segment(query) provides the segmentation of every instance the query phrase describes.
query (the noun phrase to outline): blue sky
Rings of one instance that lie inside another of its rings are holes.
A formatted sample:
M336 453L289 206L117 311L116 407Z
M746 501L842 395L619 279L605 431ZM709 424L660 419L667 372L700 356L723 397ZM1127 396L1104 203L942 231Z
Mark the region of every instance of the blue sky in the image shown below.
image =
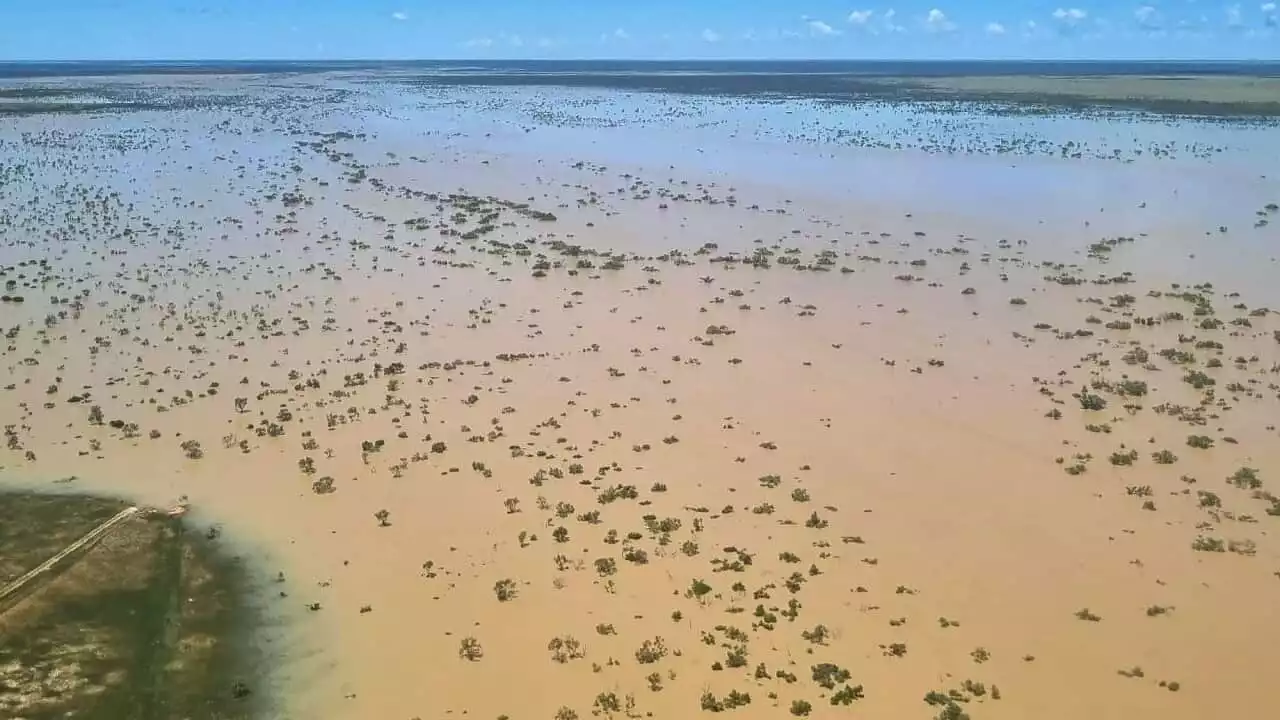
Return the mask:
M1223 1L1219 0L1079 0L1066 2L1033 0L904 0L885 3L818 0L649 0L623 3L616 0L307 0L0 0L0 60L267 58L933 58L1280 58L1280 0Z

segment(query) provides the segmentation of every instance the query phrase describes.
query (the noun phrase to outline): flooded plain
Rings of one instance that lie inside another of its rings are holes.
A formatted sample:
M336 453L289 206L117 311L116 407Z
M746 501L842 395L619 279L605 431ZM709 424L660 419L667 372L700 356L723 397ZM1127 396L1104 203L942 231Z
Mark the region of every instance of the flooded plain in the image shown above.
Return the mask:
M1272 701L1265 668L1280 662L1280 544L1272 533L1280 519L1280 317L1277 155L1280 135L1269 120L1180 117L1119 111L1012 113L967 103L834 102L561 88L437 86L402 77L340 71L328 74L83 78L41 82L59 90L48 107L0 116L0 246L5 488L81 492L159 506L190 502L189 524L272 580L255 600L272 619L273 676L254 686L266 716L296 718L520 718L863 715L902 718L1190 718L1255 716Z

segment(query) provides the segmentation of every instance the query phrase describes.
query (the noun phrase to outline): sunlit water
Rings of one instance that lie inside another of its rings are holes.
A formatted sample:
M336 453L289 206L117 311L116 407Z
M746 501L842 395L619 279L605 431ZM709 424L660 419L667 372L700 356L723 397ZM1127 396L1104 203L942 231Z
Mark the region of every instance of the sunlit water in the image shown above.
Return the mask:
M1069 237L1073 245L1112 236L1150 236L1134 248L1137 265L1170 281L1223 283L1271 303L1280 303L1270 278L1279 271L1276 225L1258 225L1263 207L1280 199L1280 181L1271 159L1280 156L1280 132L1267 123L1168 118L1132 113L1013 116L963 106L936 107L898 104L846 105L807 101L721 99L654 94L519 88L429 90L422 94L388 86L379 98L388 111L367 120L389 144L431 133L459 150L518 155L550 163L584 161L691 174L729 184L764 184L794 196L823 196L837 202L853 201L883 213L943 213L959 220L960 229L989 228L1012 239L1036 235ZM849 140L863 137L862 148Z

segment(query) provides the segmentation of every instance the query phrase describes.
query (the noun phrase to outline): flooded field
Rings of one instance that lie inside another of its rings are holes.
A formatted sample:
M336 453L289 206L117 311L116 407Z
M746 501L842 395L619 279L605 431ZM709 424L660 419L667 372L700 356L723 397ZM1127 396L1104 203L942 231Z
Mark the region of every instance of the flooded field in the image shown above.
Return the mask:
M433 84L409 73L342 71L320 74L80 77L4 84L0 101L27 104L0 117L0 323L6 334L0 369L7 449L0 459L0 488L83 493L165 508L186 497L191 528L132 520L56 580L82 592L141 586L130 622L157 624L189 588L164 579L178 556L218 578L216 558L235 558L248 577L230 596L271 618L270 642L243 641L271 660L264 687L233 676L246 654L184 674L162 659L105 654L175 688L148 718L216 716L183 698L211 698L222 717L350 718L779 716L933 718L1198 718L1255 716L1272 702L1264 668L1279 662L1280 546L1273 531L1280 518L1280 321L1277 144L1273 120L1072 109L1014 114L971 103L752 98L599 88ZM125 506L51 503L0 554L0 572L16 577ZM50 657L80 645L56 608L39 620L0 607L4 644ZM172 632L268 634L212 610ZM91 560L128 552L132 570L101 578ZM88 681L113 703L141 702L97 676Z
M0 495L0 584L0 630L5 641L0 648L0 707L8 718L105 718L258 717L267 706L252 697L260 678L253 676L248 647L257 624L254 614L241 602L243 578L235 566L217 558L209 546L215 536L191 538L179 520L160 517L144 518L119 502L80 496L6 492ZM24 571L40 567L46 560L57 560L42 574L24 577ZM89 535L100 525L110 528L99 536Z

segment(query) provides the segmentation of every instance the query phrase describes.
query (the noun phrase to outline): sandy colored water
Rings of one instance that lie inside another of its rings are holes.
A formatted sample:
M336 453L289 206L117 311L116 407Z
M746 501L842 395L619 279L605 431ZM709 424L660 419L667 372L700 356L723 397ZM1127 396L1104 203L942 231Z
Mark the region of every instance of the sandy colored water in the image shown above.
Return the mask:
M286 579L270 602L291 632L279 650L280 718L570 717L601 713L688 717L737 690L752 702L726 711L749 719L801 712L931 718L953 706L975 718L1255 717L1271 703L1265 669L1279 661L1280 546L1275 542L1279 355L1274 225L1260 223L1280 189L1261 164L1266 138L1251 126L1212 130L1227 156L1113 160L854 148L785 137L768 106L741 110L768 131L717 132L693 99L680 120L589 128L576 95L536 97L582 122L526 115L530 98L333 79L202 78L181 91L242 98L226 106L104 116L18 118L0 136L3 277L25 301L4 303L4 421L13 438L0 470L5 485L68 485L162 504L186 495L198 521L222 526L224 541ZM825 689L813 677L820 662L848 669L849 679ZM557 662L548 642L571 635L586 655ZM657 95L645 106L631 114L656 118L678 101ZM830 701L845 684L863 689L850 708ZM658 637L667 651L651 663L636 652ZM1081 409L1083 390L1107 401L1103 411ZM484 650L473 662L458 653L468 636ZM517 593L500 602L494 585L507 578ZM1191 434L1212 438L1212 449L1188 447ZM1191 369L1205 374L1200 390L1183 380ZM1136 449L1132 466L1109 460Z

